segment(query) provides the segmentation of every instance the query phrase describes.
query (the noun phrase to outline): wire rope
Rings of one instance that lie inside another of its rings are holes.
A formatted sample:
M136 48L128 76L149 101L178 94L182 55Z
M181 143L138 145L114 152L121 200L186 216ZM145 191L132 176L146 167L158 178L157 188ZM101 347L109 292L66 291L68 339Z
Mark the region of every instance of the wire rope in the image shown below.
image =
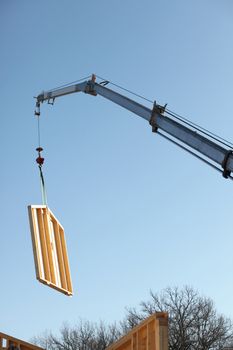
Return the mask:
M157 130L157 134L174 144L180 148L184 150L195 157L211 167L221 173L222 173L222 170L216 166L212 163L200 156L196 153L187 148L181 144L177 142L171 138L162 133L158 131ZM232 180L233 180L233 177L231 176L228 177Z
M181 121L185 124L188 125L198 131L202 133L210 138L215 140L224 145L230 148L233 147L233 143L228 140L225 139L203 127L191 121L187 118L180 115L166 108L165 112L175 118ZM135 96L147 101L147 102L154 103L153 101L143 96L132 91L112 82L112 81L107 80L110 84L114 86ZM106 79L97 75L95 76L102 80L106 80Z
M85 81L85 80L90 78L92 76L90 75L87 76L82 78L78 80L73 81L59 86L54 88L48 91L54 91L61 88L69 86L72 84L79 83L77 82Z
M204 134L221 143L229 147L233 147L233 143L228 140L225 139L216 134L201 126L174 112L168 109L166 109L166 113L181 121L190 126L194 128L198 131L203 133Z
M40 183L41 187L42 203L43 205L47 205L47 196L46 191L44 178L42 168L42 166L44 162L44 158L41 157L41 153L43 150L43 148L41 146L41 139L40 120L40 111L36 112L38 113L35 112L35 114L37 118L37 130L38 142L38 146L36 150L38 153L38 157L36 160L39 169Z
M206 136L210 139L212 139L232 149L233 143L225 139L203 127L191 121L187 118L182 116L181 115L166 108L166 104L163 111L173 118L178 120L184 124L188 125L190 127ZM159 131L156 132L161 136L166 139L192 155L211 167L218 171L222 173L222 170L209 161L188 148L171 138L164 134ZM98 75L95 75L99 79L100 79L107 84L108 83L126 92L146 101L154 104L155 102L141 95L123 87ZM50 91L54 91L88 79L93 75L89 75L82 78L59 86L50 90ZM42 170L40 165L40 171L42 187L44 191L43 195L44 201L48 202L47 201L45 190L44 181ZM38 143L40 149L40 128L39 117L38 120ZM229 178L233 181L233 176L230 175Z
M232 148L233 147L233 143L228 140L225 139L203 127L198 124L191 121L187 118L182 116L181 115L166 108L165 111L167 114L180 121L205 135L214 140L230 148ZM151 103L155 102L151 100L137 93L136 93L129 89L127 89L120 85L106 79L98 75L96 75L96 77L102 80L106 81L110 84L118 88L139 98ZM60 88L66 87L84 80L91 78L91 74L80 79L64 84L52 89L52 90L49 91L54 91Z
M41 135L40 130L40 119L38 115L37 120L38 120L37 124L37 128L38 142L38 147L40 147L41 143L41 137L40 133Z
M152 103L154 102L145 97L139 94L135 93L130 90L123 87L117 84L113 83L113 82L106 79L97 75L96 76L96 77L102 80L108 81L110 84L116 87L117 87L122 90L134 95L151 103Z

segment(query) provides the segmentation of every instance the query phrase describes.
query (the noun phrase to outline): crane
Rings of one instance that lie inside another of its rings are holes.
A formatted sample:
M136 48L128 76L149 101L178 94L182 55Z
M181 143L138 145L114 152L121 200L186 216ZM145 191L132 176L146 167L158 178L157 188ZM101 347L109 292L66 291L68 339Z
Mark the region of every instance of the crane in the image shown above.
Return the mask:
M99 95L126 109L149 122L154 132L174 143L194 156L198 158L222 173L223 177L233 179L231 173L233 170L233 151L228 143L224 140L216 137L216 135L209 133L204 129L195 127L195 125L180 118L175 118L175 115L166 111L166 105L162 106L154 102L152 108L147 107L122 94L107 87L109 81L104 81L96 82L96 75L92 74L90 79L58 88L41 92L36 98L36 104L35 115L40 116L40 104L46 101L52 105L55 99L59 97L78 92L82 92L94 96Z

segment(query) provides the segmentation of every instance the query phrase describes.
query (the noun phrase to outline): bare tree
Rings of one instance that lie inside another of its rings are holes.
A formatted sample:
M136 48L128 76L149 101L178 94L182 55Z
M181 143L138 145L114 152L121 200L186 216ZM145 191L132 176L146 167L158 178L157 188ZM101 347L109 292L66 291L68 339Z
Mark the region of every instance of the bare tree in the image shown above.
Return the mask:
M120 331L116 325L116 324L106 326L102 321L98 325L94 324L87 321L80 321L78 325L71 327L67 324L63 325L60 331L60 336L56 336L51 333L46 333L40 336L34 337L32 340L33 343L38 345L48 350L103 350L112 343L116 341L120 336Z
M118 339L121 335L125 334L143 320L155 312L162 311L168 312L169 316L169 350L221 350L230 346L233 342L233 328L230 320L216 312L212 299L200 296L193 288L185 287L183 289L175 288L168 288L157 294L150 291L150 299L141 303L139 311L135 308L128 308L125 319L118 325L115 324L106 326L103 322L96 324L91 323L87 321L80 321L78 325L74 327L67 325L62 326L59 337L49 333L45 334L40 337L36 337L31 341L49 350L103 350Z
M169 350L219 350L231 342L233 338L233 328L230 320L222 315L217 314L212 300L205 297L201 297L193 288L185 287L183 289L173 288L168 288L164 290L160 294L156 294L150 291L150 300L140 304L140 312L133 308L128 308L126 317L121 324L124 332L126 332L151 314L157 311L166 311L169 315Z

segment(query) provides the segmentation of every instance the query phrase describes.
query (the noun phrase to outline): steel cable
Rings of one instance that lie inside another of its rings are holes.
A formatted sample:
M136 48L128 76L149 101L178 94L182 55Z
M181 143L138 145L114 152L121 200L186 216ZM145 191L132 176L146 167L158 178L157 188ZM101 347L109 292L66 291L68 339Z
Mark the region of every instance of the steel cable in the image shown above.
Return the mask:
M64 84L50 90L48 91L54 91L61 88L66 87L79 82L84 81L90 78L92 76L90 75L87 76L82 78L78 80L73 81L69 83Z
M223 173L221 169L216 166L212 163L200 156L196 153L187 148L181 144L172 139L164 134L158 131L156 133L172 143L179 147L203 162L216 170L221 173ZM229 176L230 179L233 180L233 177L231 176Z
M204 128L199 125L180 115L166 108L165 112L176 119L180 120L181 121L185 124L202 133L212 139L230 148L232 148L233 147L233 143L208 130L209 129ZM112 85L135 96L147 101L148 102L153 103L155 102L143 96L132 91L112 82L112 81L107 80L104 78L97 75L95 76L99 78L99 79L107 81Z

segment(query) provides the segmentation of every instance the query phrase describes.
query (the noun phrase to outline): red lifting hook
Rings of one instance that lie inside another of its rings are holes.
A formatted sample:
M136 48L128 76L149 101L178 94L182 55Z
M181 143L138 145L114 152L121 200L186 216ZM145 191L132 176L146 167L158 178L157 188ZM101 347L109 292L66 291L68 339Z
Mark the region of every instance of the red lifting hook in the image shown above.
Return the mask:
M36 161L39 165L41 167L42 166L44 162L44 158L40 156L42 155L39 153L43 151L43 148L41 147L39 147L35 150L37 151L39 156L38 157L36 160Z

